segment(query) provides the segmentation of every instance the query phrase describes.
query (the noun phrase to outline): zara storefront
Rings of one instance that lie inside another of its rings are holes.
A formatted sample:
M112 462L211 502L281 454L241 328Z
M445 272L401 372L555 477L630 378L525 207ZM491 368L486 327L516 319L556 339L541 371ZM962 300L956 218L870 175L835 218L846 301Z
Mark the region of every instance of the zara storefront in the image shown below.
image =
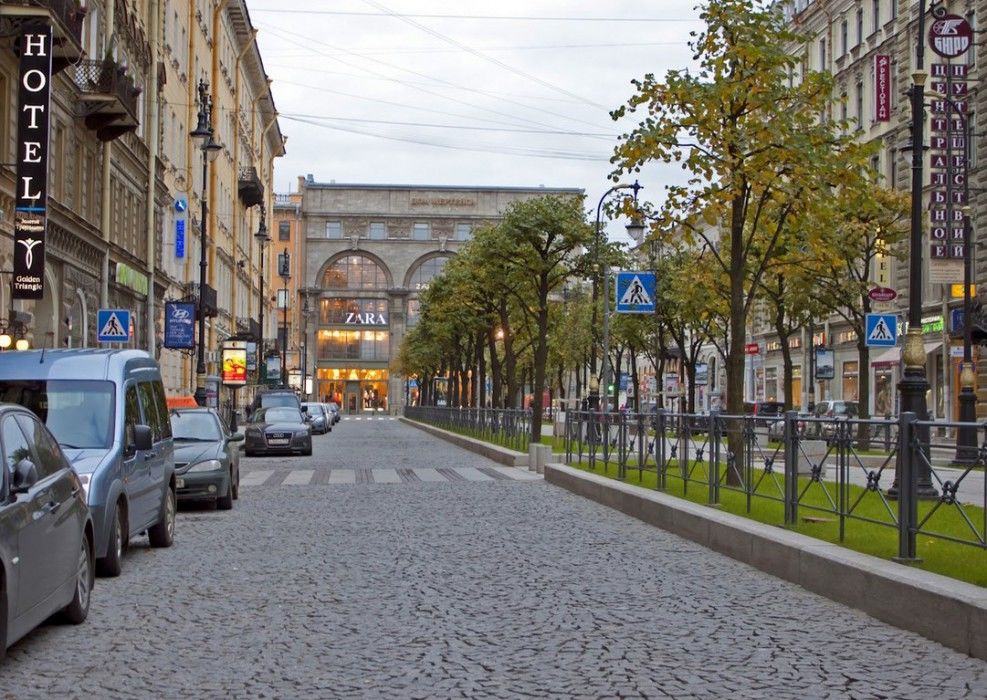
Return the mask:
M480 224L497 221L511 202L551 194L581 195L580 189L415 186L318 183L310 177L298 179L302 203L305 285L310 305L314 302L317 322L308 324L306 346L313 349L313 398L337 402L345 413L378 412L397 413L416 392L414 379L399 375L393 367L406 331L418 321L419 295Z

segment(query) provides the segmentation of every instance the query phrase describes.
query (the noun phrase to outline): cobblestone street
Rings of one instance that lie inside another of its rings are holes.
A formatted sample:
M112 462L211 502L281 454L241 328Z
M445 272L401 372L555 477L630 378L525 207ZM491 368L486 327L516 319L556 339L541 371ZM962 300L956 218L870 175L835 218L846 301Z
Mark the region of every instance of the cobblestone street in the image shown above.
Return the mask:
M119 579L98 579L89 621L80 627L45 624L10 649L1 667L5 697L145 697L412 698L481 697L982 698L987 696L987 665L895 628L534 479L514 479L495 465L395 420L343 421L329 435L316 438L313 458L242 458L243 489L232 513L182 509L173 549L150 550L143 539L135 540Z

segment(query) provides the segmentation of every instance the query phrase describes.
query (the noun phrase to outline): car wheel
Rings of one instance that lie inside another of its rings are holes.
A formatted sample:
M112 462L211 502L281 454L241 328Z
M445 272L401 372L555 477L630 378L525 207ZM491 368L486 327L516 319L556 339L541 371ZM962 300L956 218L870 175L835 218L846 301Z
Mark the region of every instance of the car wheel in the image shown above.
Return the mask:
M102 576L111 577L117 576L121 573L122 565L122 558L125 547L126 537L126 525L122 508L118 504L109 535L109 542L106 556L97 560L96 565L97 573Z
M94 581L94 575L90 543L88 537L83 533L81 550L79 559L75 590L72 601L63 610L64 617L72 624L79 624L85 621L88 615L91 593Z
M176 497L173 488L169 485L166 489L158 522L148 530L149 541L152 547L169 547L173 544L176 512Z
M238 501L239 497L239 481L240 477L238 468L235 472L235 479L233 485L233 499Z
M307 448L302 454L305 456L311 456L313 452L311 443L310 443Z
M231 510L233 506L233 476L231 471L227 492L226 494L216 499L216 506L218 510Z

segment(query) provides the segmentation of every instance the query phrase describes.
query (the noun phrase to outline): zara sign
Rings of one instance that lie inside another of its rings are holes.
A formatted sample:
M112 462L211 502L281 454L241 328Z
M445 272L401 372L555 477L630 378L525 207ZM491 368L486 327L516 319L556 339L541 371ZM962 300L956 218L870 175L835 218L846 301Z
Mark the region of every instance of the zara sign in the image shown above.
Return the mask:
M49 139L52 30L50 26L34 25L25 28L21 38L21 53L19 79L19 98L16 188L14 232L14 264L13 299L41 299L44 291L45 243L47 211L47 183Z

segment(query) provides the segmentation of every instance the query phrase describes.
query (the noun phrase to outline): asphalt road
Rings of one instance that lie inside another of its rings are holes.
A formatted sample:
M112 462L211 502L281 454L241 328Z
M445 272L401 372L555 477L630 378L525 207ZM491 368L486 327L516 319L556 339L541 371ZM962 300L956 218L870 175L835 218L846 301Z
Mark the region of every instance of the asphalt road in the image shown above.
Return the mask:
M544 483L520 470L504 469L394 420L344 421L329 436L317 437L312 458L243 458L244 487L233 512L181 511L174 548L153 551L136 539L118 579L98 579L89 622L79 627L46 624L10 649L0 669L3 697L194 698L540 698L663 697L686 698L982 698L987 696L987 664L956 653Z

